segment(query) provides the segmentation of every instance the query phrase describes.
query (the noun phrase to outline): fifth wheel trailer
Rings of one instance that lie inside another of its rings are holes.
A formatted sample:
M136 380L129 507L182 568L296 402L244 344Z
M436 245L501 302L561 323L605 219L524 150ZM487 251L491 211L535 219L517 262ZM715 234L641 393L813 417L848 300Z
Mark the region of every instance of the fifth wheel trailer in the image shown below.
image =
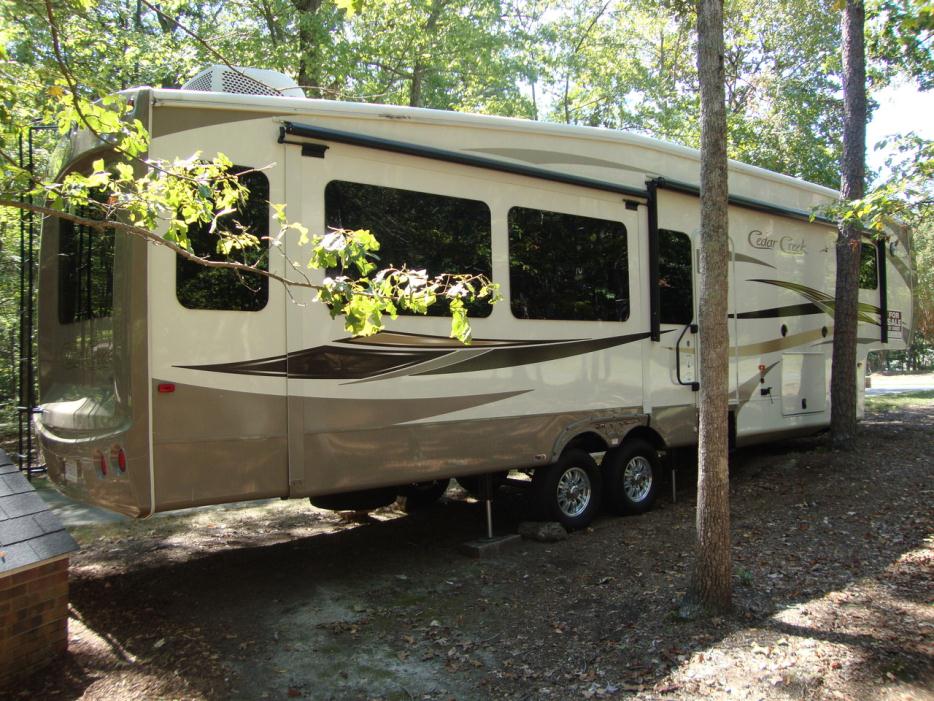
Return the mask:
M387 330L368 338L350 338L309 291L183 262L167 249L119 234L104 235L61 219L48 219L41 242L39 351L41 411L34 419L51 479L71 496L135 517L192 506L274 497L306 497L336 508L350 499L442 485L449 479L523 468L532 474L536 502L547 515L574 527L588 523L602 497L614 510L645 510L655 494L658 452L695 444L697 437L696 349L705 341L697 332L698 151L622 132L393 106L343 103L285 96L217 69L207 79L181 90L139 88L126 93L152 138L149 157L165 159L223 152L240 168L265 168L245 176L252 195L238 216L262 237L271 230L269 202L287 204L289 217L318 232L333 228L370 229L382 243L381 262L451 272L480 272L501 285L502 303L471 309L475 341L467 347L450 338L443 308L428 316L400 315ZM838 200L836 191L740 163L730 162L730 421L737 445L817 432L828 426L836 231L832 222L808 217L813 208ZM857 383L861 399L867 352L905 347L911 331L912 277L909 234L894 225L883 240L865 239L862 249ZM296 277L309 251L290 240L265 252L262 265L279 276ZM84 132L71 136L62 173L110 156L109 147ZM206 228L190 232L197 253L214 251ZM606 451L599 468L589 455Z

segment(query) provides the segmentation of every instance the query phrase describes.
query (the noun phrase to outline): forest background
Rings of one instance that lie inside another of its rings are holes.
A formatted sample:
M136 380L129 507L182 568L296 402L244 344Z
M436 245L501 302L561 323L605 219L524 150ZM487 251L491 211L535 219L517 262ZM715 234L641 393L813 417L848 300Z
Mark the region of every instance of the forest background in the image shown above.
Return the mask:
M0 192L11 195L21 184L1 170L18 159L19 140L28 124L51 123L68 79L61 74L64 61L88 99L140 84L175 88L209 64L221 62L279 70L295 78L309 97L408 105L626 130L697 148L700 138L695 16L692 3L677 0L367 0L364 13L345 0L253 0L223 1L169 0L154 5L147 0L13 0L0 10ZM778 0L768 6L749 0L728 0L725 6L727 137L729 157L831 187L839 188L842 120L839 2L835 0ZM865 219L896 214L913 226L918 300L916 341L906 353L875 360L875 368L915 370L934 366L934 224L929 214L933 199L934 145L920 134L885 135L886 165L871 175L875 185L862 211ZM895 83L922 92L934 88L934 3L930 0L872 0L868 1L869 98ZM20 211L0 207L0 434L14 425L20 318ZM35 161L40 173L56 143L56 132L35 131Z

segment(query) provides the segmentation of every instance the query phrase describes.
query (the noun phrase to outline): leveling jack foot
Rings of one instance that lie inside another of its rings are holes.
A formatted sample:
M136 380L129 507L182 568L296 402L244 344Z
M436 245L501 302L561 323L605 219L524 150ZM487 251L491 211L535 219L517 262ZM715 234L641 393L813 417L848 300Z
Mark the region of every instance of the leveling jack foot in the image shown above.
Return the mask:
M460 551L467 556L478 559L485 559L494 557L508 547L521 541L521 537L517 534L511 534L492 538L484 538L464 543L460 546Z

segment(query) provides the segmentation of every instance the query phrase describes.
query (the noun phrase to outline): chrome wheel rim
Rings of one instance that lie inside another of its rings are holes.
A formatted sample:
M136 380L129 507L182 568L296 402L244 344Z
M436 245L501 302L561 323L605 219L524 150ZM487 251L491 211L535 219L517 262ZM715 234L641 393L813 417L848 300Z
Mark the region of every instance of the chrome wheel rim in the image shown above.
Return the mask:
M578 467L571 467L564 471L559 480L557 487L557 501L559 509L563 515L573 518L582 514L590 503L592 490L590 479L586 471Z
M652 485L652 466L648 459L640 455L632 458L625 467L623 478L623 485L626 495L632 502L637 503L643 501L650 492Z

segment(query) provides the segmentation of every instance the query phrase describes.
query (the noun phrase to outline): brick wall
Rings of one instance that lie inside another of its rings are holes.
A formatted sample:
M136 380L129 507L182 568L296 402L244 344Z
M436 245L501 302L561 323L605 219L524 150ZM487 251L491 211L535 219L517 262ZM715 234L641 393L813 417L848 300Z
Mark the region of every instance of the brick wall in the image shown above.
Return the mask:
M25 676L52 662L67 649L68 589L68 558L63 558L0 576L0 687Z

